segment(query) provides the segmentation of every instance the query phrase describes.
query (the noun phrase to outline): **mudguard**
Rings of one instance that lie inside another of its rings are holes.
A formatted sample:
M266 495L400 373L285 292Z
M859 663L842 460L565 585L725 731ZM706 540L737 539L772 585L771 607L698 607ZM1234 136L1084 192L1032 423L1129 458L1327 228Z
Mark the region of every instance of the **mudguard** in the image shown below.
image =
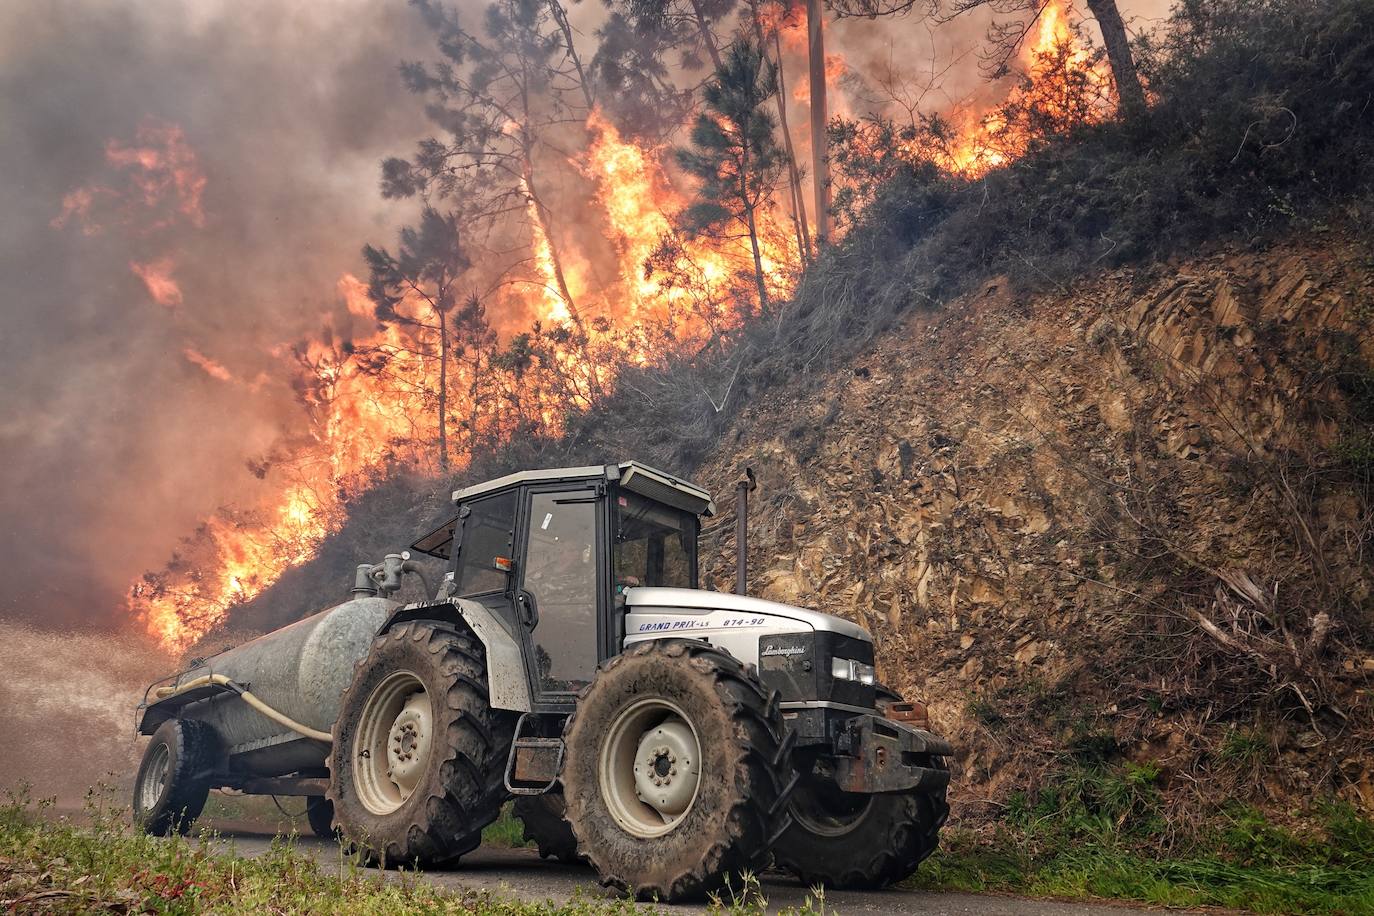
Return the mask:
M493 708L522 712L532 711L529 683L520 642L490 610L478 602L459 598L448 598L436 601L416 603L397 608L377 632L384 633L397 624L415 621L434 620L458 625L472 632L483 644L486 657L489 700Z

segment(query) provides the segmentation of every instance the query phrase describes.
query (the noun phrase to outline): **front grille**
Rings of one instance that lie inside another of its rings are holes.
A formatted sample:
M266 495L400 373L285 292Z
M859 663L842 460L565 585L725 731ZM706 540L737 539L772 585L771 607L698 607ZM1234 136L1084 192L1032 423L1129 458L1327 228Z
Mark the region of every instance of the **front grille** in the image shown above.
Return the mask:
M759 669L764 686L780 691L782 702L803 702L828 701L872 709L875 702L875 692L873 686L832 677L831 668L832 658L842 657L868 664L873 663L873 645L869 642L829 632L804 632L759 637Z

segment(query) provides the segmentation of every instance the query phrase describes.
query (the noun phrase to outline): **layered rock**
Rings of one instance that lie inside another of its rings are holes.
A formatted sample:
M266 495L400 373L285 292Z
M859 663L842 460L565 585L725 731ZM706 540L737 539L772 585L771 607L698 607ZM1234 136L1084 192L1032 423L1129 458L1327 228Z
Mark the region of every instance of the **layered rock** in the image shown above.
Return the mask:
M1068 753L1134 756L1201 779L1242 778L1261 799L1308 791L1316 780L1374 809L1369 688L1374 671L1371 478L1374 474L1374 350L1369 331L1374 305L1374 257L1359 239L1220 254L1171 265L1119 271L1069 289L1026 296L997 281L937 311L919 311L859 360L819 381L769 393L748 407L700 478L725 494L745 465L758 475L750 542L751 593L848 616L875 633L881 677L905 694L927 700L936 723L966 749L959 762L960 798L993 800L1052 771ZM1238 729L1260 737L1272 752L1241 778L1221 765L1217 748ZM729 512L706 541L712 578L727 589L734 565Z

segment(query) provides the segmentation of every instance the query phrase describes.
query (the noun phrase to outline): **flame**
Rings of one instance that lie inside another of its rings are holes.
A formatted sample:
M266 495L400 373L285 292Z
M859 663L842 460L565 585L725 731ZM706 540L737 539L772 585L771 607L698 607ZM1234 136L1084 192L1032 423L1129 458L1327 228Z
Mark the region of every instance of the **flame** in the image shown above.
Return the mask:
M194 348L190 346L183 348L183 355L187 360L201 369L209 376L220 381L228 382L233 380L233 376L227 368Z
M134 262L129 263L130 270L141 279L150 295L155 302L173 310L182 304L183 298L180 286L172 276L174 261L169 255L146 263Z
M1095 91L1109 85L1110 75L1071 24L1069 16L1072 7L1069 0L1051 0L1040 12L1033 42L1028 43L1022 52L1022 63L1026 71L1026 83L1012 92L1009 102L1035 105L1043 117L1063 122L1100 120L1111 114L1110 105L1105 102L1087 111L1077 111L1071 81L1080 80ZM1024 132L1008 122L1002 105L980 114L965 112L942 164L950 170L972 178L1007 164L1025 153L1030 139Z
M614 382L617 368L701 348L740 321L740 304L754 297L752 247L743 232L692 238L675 231L675 219L689 202L669 166L669 150L627 139L600 111L590 112L575 167L589 186L591 207L575 214L541 207L524 184L529 235L524 285L504 285L483 307L494 317L489 333L507 343L522 333L529 349L499 365L479 350L488 343L451 342L460 357L449 361L445 425L450 443L449 465L461 467L476 448L520 434L557 432L565 412L588 407ZM250 511L222 509L203 524L164 571L146 576L131 591L131 606L150 634L169 650L185 650L290 569L309 560L346 519L348 500L396 464L436 472L438 360L413 329L434 320L424 302L404 299L396 308L408 321L378 324L365 282L349 274L338 280L339 325L308 341L274 351L292 380L305 414L300 432L273 454L249 465L265 484L261 505ZM107 201L131 201L193 226L204 226L204 177L179 127L151 121L141 125L133 143L108 143L106 160L127 178L128 192L93 184L67 194L53 226L74 222L89 234L100 231L98 215ZM1077 114L1064 81L1071 77L1106 86L1109 78L1071 25L1069 0L1051 0L1021 56L1028 78L1010 97L1055 117ZM1023 154L1029 141L998 105L962 115L939 164L974 177ZM789 295L800 255L786 217L770 207L758 215L766 289L775 299ZM172 254L130 264L156 302L173 309L183 301ZM182 355L214 379L245 386L228 369L188 343ZM805 52L805 26L795 17L780 22L780 38L790 54ZM827 55L826 81L834 86L847 71L840 55ZM807 101L805 75L791 81L794 100Z
M596 224L614 254L614 264L593 269L589 252L572 243L556 249L546 219L526 186L530 267L536 282L502 293L498 314L530 316L543 331L541 355L516 371L454 359L448 373L450 439L496 441L533 425L554 434L565 411L589 406L614 380L616 366L645 363L661 354L658 345L698 347L737 318L734 302L751 294L752 253L746 238L676 238L673 218L688 202L662 166L669 150L628 141L600 112L592 111L586 125L588 142L578 170L591 185L594 212L579 223ZM432 394L438 387L437 362L410 338L412 323L377 323L365 282L345 274L335 290L347 320L370 329L361 336L344 327L275 353L295 372L295 385L309 428L282 453L250 465L271 491L256 511L220 510L189 538L168 570L145 577L131 589L131 606L149 633L168 650L184 651L294 566L307 561L346 518L345 502L395 462L434 470L438 420ZM769 212L760 215L767 288L776 296L787 293L798 254L783 227ZM170 258L132 265L156 300L168 305L181 301ZM182 355L213 378L238 383L228 369L188 344ZM166 160L141 147L120 147L120 161L159 169ZM404 299L396 309L413 322L429 320L424 303ZM648 268L668 238L673 240L672 255L655 270ZM555 270L556 256L577 311L562 297ZM497 331L508 338L522 329L509 318ZM468 453L460 445L453 457L460 465ZM70 210L77 219L84 204L75 199Z
M128 171L131 180L141 193L146 206L152 208L167 200L194 226L202 227L205 219L202 207L202 195L206 185L206 178L180 126L148 117L136 130L135 144L127 145L112 139L106 146L106 160L112 165Z

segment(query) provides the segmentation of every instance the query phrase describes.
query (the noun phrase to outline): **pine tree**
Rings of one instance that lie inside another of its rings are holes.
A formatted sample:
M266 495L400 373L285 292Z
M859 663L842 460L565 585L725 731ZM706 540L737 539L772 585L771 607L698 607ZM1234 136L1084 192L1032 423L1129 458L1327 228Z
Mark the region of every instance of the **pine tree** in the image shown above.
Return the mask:
M427 206L422 213L419 228L402 228L397 255L367 244L362 251L370 272L369 292L379 321L404 327L410 336L419 338L421 357L438 359L437 418L439 466L446 471L449 463L448 431L448 376L451 353L449 314L455 303L457 282L470 265L462 246L457 214L441 214ZM377 353L372 360L379 370L397 354Z
M695 119L690 136L691 148L677 150L676 157L682 168L700 181L695 200L684 213L684 230L694 234L723 234L732 225L743 229L749 237L760 309L766 309L768 302L758 226L759 209L766 207L778 184L786 159L776 140L774 119L764 107L777 90L776 70L755 44L742 39L731 46L714 78L706 84L703 95L704 110Z

